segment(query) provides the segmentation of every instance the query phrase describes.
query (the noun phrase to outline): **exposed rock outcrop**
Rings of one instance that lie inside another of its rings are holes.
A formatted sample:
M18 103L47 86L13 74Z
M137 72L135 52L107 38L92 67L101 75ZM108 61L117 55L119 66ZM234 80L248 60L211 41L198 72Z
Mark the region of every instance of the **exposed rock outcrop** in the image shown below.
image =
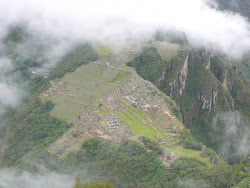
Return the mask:
M186 57L183 67L180 70L177 76L173 81L169 83L170 89L171 90L170 95L171 97L176 96L176 97L181 96L186 86L186 82L188 74L188 58L189 56Z
M204 66L205 68L209 70L210 68L211 60L210 62L210 57L211 57L209 52L205 49L203 49L200 51L200 55L202 59L202 62L201 62Z
M208 109L209 112L216 107L217 100L218 90L209 90L208 93L204 94L200 93L199 99L201 103L201 107L204 111L204 109Z

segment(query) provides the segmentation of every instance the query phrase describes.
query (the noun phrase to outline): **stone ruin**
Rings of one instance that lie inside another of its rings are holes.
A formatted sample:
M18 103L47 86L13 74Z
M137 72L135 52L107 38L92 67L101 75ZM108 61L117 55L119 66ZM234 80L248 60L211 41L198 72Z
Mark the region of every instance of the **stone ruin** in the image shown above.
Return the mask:
M58 82L60 85L64 83L65 82L61 79L60 78Z
M171 152L167 152L165 153L159 157L160 159L167 168L169 170L173 169L171 168L171 164L177 159L175 157L174 159L174 154Z
M123 126L121 124L121 120L122 122L121 118L117 118L112 115L107 115L105 119L106 122L111 129L118 128L122 128Z

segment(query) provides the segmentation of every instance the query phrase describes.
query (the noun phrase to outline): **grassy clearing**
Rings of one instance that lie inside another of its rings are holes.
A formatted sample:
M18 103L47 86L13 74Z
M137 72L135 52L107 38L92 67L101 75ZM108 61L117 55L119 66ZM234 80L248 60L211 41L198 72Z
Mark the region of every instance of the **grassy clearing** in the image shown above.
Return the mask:
M78 96L61 95L59 95L61 94L53 94L52 98L53 97L52 101L53 99L57 99L58 102L58 100L71 102L72 100L72 103L86 104L87 105L94 103L96 100L93 98Z
M97 104L100 108L101 109L96 113L99 115L103 115L110 114L110 111L103 105L101 105L101 108L100 105L101 104L103 104L101 102Z
M124 122L128 125L131 127L130 128L134 133L135 134L139 136L143 136L151 139L156 141L155 134L156 136L156 131L150 127L144 124L139 120L136 118L130 116L128 112L125 111L124 113L118 112L117 116L118 115L123 118ZM129 119L128 117L129 115Z
M108 123L107 125L106 121L101 121L101 124L106 127L109 128Z
M60 119L64 120L68 123L72 122L75 118L81 114L86 110L86 106L74 103L61 101L56 101L58 102L53 101L51 101L55 103L55 105L53 109L50 114L52 115L50 116L56 117Z
M161 136L165 134L165 133L152 124L150 122L146 114L138 109L133 109L127 101L126 99L122 99L118 102L126 109L124 111L120 112L117 113L117 115L123 118L125 124L129 125L131 130L137 135L139 136L143 136L153 140L157 141L156 136L155 138L156 135Z
M126 104L131 105L132 103L132 102L125 98L123 98L120 100L126 103Z
M104 55L108 55L112 53L112 52L109 48L102 46L98 47L95 47L95 49L99 54Z
M155 41L154 47L155 47L162 58L164 60L169 60L173 57L177 55L177 52L180 46L178 44L165 42L159 41Z
M203 152L195 150L185 149L183 147L179 146L175 146L167 149L171 151L174 153L174 154L176 158L183 157L195 158L200 161L204 163L204 164L208 166L212 166L213 164L211 163L209 158L205 158L200 156L200 154Z
M158 138L163 139L166 144L166 146L170 146L179 143L179 139L167 136L166 137L166 132L172 132L172 127L167 127L167 125L163 122L157 123L156 125L152 124L148 117L148 115L144 113L144 112L128 103L129 102L128 100L124 98L120 100L120 103L126 110L122 113L125 114L125 122L129 125L130 125L131 130L133 130L135 134L140 136L144 136L148 138L155 139L156 134ZM147 129L145 128L149 129L147 133L143 135L144 134L140 131L143 129ZM162 113L163 117L160 119L163 119L167 115ZM163 131L157 127L161 127L164 131ZM169 116L167 119L170 120ZM130 122L127 120L131 120ZM172 119L171 122L173 122Z

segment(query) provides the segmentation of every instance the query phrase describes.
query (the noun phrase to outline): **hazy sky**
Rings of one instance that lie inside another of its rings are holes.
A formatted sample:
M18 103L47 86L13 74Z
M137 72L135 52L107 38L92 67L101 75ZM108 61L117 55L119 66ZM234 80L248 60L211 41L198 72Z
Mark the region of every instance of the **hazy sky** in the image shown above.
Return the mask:
M89 0L91 1L83 0L9 0L0 2L0 21L1 25L5 25L22 20L28 21L32 28L43 33L48 33L51 35L63 38L68 38L77 40L82 39L110 40L122 42L130 37L134 37L138 38L150 34L158 28L169 29L173 29L185 32L189 40L193 45L210 47L224 52L231 56L240 56L245 52L250 49L250 26L245 17L228 12L223 12L210 8L209 4L214 4L214 1L202 0L127 0ZM2 34L4 31L4 27L2 27Z
M74 178L68 175L59 174L52 172L48 172L41 175L41 174L32 173L24 171L18 171L14 169L1 169L0 172L0 187L3 188L71 188L74 186L75 180L75 176Z

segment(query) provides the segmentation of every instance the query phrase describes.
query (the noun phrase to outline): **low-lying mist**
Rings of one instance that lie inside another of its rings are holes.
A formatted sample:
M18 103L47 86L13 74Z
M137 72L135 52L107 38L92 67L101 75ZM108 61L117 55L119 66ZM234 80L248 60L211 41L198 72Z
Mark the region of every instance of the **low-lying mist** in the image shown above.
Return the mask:
M45 172L41 174L32 173L25 171L19 171L15 169L7 169L5 168L0 170L0 187L3 188L73 188L75 181L75 177L74 177L67 175L60 174L53 172Z
M218 113L214 118L213 121L213 126L216 130L218 126L222 126L224 131L223 132L224 141L221 145L220 150L219 148L219 153L224 159L230 163L233 163L239 161L239 159L243 156L247 155L250 151L250 129L248 120L243 117L245 116L242 115L237 111L233 112Z

